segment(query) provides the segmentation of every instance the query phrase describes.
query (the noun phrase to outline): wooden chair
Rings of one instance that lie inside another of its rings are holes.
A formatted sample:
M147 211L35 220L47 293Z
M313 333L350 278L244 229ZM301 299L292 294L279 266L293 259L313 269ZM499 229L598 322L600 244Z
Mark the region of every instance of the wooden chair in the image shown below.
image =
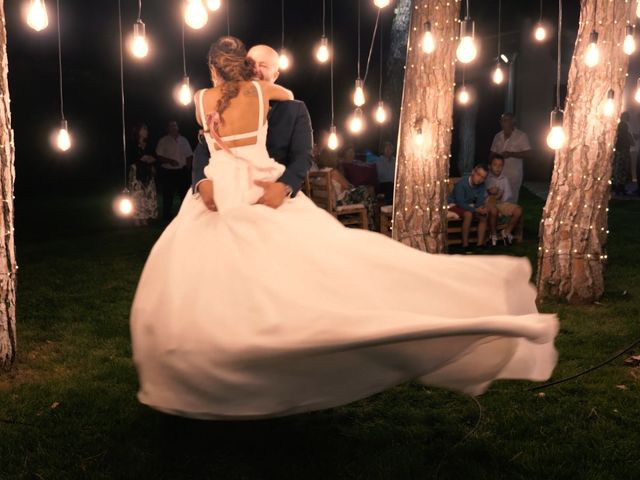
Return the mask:
M305 183L309 185L309 196L317 206L324 209L337 218L344 226L368 229L368 219L367 210L364 204L342 205L337 207L335 199L335 193L331 179L331 169L324 169L319 171L309 172Z
M391 237L392 235L391 226L392 228L392 219L393 205L388 205L380 207L380 233Z

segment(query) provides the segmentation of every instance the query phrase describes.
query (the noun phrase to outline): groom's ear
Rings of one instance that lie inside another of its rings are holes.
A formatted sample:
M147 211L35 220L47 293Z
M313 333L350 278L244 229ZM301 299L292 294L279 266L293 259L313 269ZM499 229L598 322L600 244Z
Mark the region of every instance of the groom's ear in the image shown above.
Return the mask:
M280 71L276 71L275 73L273 82L275 83L279 77L280 73Z

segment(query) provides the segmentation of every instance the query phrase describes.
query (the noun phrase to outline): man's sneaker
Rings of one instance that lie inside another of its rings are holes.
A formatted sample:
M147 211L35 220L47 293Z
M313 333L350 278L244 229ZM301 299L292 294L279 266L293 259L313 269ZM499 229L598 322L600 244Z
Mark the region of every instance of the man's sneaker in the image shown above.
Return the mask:
M472 247L468 246L463 246L462 249L464 254L472 254L474 253Z
M498 239L497 235L493 235L495 234L491 235L491 243L492 247L496 247Z
M513 243L513 235L509 233L506 233L503 229L501 232L502 239L505 245L505 246L514 244Z

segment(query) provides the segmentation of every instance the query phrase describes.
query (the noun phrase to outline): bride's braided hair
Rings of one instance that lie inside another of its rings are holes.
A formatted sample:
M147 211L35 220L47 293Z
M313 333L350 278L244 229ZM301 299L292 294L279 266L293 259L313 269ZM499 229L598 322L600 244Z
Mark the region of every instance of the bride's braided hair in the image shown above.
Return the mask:
M216 105L216 110L220 118L221 123L225 123L221 114L228 108L230 101L238 95L240 90L239 81L247 81L256 77L256 65L253 59L247 57L247 51L243 42L238 38L231 36L223 36L214 43L210 48L208 56L208 61L210 69L215 69L216 73L224 80L222 87L222 95Z

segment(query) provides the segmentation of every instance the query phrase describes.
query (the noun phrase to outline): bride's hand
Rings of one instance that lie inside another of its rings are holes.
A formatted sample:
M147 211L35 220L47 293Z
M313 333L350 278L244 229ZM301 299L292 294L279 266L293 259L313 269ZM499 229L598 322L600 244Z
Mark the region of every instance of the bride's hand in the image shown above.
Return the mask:
M208 209L215 212L217 210L214 199L213 190L213 181L208 180L206 181L202 181L198 186L198 192L203 202Z

